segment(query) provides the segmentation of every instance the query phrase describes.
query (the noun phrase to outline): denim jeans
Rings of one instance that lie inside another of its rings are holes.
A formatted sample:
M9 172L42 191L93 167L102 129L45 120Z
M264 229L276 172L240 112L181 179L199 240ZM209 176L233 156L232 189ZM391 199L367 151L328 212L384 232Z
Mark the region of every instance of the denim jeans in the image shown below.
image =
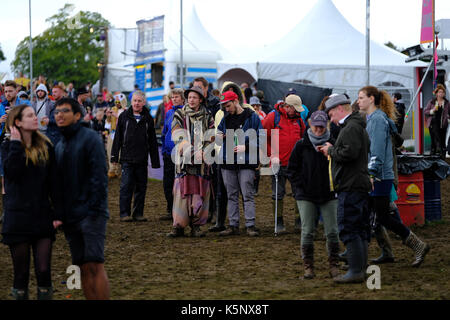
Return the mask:
M138 164L122 163L122 172L120 188L120 217L131 216L131 203L133 194L134 192L134 204L132 216L135 217L143 216L144 205L147 186L148 172L147 165Z

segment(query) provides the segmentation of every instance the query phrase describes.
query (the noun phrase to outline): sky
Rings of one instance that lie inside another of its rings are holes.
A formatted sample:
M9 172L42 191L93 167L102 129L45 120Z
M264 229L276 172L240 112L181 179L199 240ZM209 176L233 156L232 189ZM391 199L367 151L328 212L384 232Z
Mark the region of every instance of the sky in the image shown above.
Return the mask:
M241 50L254 46L266 46L283 37L298 24L318 0L195 0L183 0L183 15L189 14L191 6L195 5L200 20L211 35L226 48L232 51ZM175 31L179 29L180 0L49 0L31 0L31 25L33 37L41 33L51 25L44 20L57 13L67 2L75 5L74 15L81 10L98 12L116 28L134 28L138 20L151 18L164 14L168 17L174 17L170 25ZM406 48L420 43L420 33L422 0L372 0L370 8L370 39L380 43L393 42L398 48ZM9 73L3 80L12 78L10 67L18 43L29 35L29 0L0 0L2 13L0 21L0 45L7 59L0 63L0 73ZM366 24L366 0L332 0L335 6L354 28L365 34ZM436 20L450 17L450 0L435 0ZM447 43L446 47L450 49L450 39Z

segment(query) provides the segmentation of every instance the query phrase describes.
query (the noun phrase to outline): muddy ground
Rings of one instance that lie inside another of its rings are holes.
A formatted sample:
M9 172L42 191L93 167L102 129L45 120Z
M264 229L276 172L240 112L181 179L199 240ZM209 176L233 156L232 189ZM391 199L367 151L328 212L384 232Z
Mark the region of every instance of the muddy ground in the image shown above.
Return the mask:
M418 269L411 268L410 264L413 260L413 253L391 234L397 263L381 266L381 290L369 290L365 284L337 285L328 277L325 243L321 229L315 244L316 278L312 280L302 280L303 266L300 253L300 235L293 232L294 220L294 202L292 198L285 199L285 220L289 234L274 237L270 182L269 177L262 177L259 195L256 202L257 215L256 222L261 231L261 236L257 238L248 238L243 231L240 236L223 238L211 233L200 239L188 238L169 239L165 236L171 229L170 222L158 220L164 214L166 205L161 181L149 180L146 200L145 215L150 221L143 223L120 223L119 218L119 180L110 180L109 191L109 206L111 218L108 224L105 254L107 271L111 288L111 298L119 300L140 299L277 299L289 300L312 299L450 299L450 178L441 183L442 205L442 221L427 224L423 227L413 227L413 231L428 242L432 248L423 265ZM62 233L58 233L53 252L52 269L53 283L56 290L53 298L61 300L84 299L81 290L69 290L65 283L68 277L66 270L71 264L69 249ZM0 244L0 299L10 299L9 290L12 284L12 265L8 248ZM375 240L369 246L369 258L377 257L379 252ZM35 277L31 270L30 298L35 299Z

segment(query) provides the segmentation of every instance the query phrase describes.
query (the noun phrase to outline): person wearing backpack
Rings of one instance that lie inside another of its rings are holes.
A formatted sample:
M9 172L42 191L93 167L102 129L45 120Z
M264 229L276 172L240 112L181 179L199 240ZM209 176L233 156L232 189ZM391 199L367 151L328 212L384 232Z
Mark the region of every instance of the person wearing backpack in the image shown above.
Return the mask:
M276 194L276 179L272 175L272 193L273 207L275 212L275 206L277 201L277 232L280 234L286 231L284 224L283 215L284 208L283 203L283 199L286 193L285 188L287 178L292 186L292 182L287 174L287 168L290 156L295 145L303 136L305 129L305 125L300 115L303 110L301 98L298 95L292 94L286 97L285 101L277 104L274 111L270 112L262 122L263 128L267 130L267 144L268 142L267 152L271 159L272 166L276 165L280 166L278 173L278 191ZM276 145L272 145L271 139L272 135L272 130L277 130L279 138ZM300 216L296 208L295 228L300 230Z

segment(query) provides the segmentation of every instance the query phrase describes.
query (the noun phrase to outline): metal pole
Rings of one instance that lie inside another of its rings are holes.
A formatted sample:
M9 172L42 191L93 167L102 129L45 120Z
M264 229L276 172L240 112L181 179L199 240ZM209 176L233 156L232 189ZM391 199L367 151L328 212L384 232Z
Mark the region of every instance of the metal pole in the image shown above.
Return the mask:
M370 85L370 0L366 0L366 73L367 71L366 78L366 85Z
M433 71L434 69L433 76L433 89L435 89L437 85L437 79L436 75L437 71L437 59L435 59L436 55L436 49L437 51L436 44L436 38L435 14L435 1L433 1L433 43L433 54L434 66Z
M184 64L183 59L183 0L180 0L180 84L182 89L184 88L184 84L183 65Z
M415 94L411 102L409 107L406 112L406 116L408 115L418 95L422 88L422 86L431 67L431 66L434 62L434 58L432 58L427 68ZM406 117L405 121L406 124L406 120L407 121L409 117L407 117Z
M32 40L31 21L31 0L29 0L29 29L30 33L29 38L29 42L30 60L30 102L34 101L33 100L33 74L32 55Z

